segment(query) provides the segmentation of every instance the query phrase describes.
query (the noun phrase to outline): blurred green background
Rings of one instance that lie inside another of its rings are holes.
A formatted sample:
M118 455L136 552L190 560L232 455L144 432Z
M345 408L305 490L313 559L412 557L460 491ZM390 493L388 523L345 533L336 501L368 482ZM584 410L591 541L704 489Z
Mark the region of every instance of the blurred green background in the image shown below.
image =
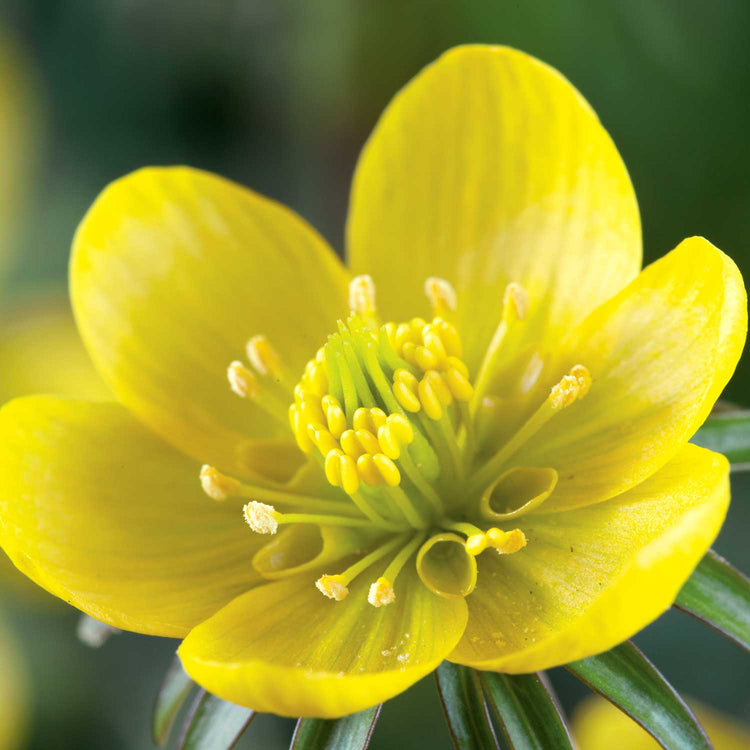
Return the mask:
M747 136L750 113L750 3L746 0L527 0L512 3L471 0L273 0L0 0L0 25L23 47L36 82L39 104L34 123L33 180L13 239L17 254L4 296L43 286L64 291L69 245L77 223L100 189L114 178L145 164L185 163L218 172L290 205L318 228L341 251L350 177L360 148L388 99L416 72L450 46L464 42L506 43L520 48L557 67L582 91L614 138L632 176L641 207L646 258L651 261L691 234L702 234L731 255L750 279L750 141ZM33 699L29 748L148 748L150 704L176 643L123 633L96 651L75 640L76 612L2 593L5 612L25 653ZM678 613L669 613L636 639L678 689L750 720L750 660L719 636ZM387 705L372 747L450 747L431 679ZM741 568L750 571L750 480L737 475L730 518L716 547ZM286 747L293 724L262 716L238 747ZM745 357L726 397L749 406L750 359ZM563 673L552 675L569 709L586 691Z

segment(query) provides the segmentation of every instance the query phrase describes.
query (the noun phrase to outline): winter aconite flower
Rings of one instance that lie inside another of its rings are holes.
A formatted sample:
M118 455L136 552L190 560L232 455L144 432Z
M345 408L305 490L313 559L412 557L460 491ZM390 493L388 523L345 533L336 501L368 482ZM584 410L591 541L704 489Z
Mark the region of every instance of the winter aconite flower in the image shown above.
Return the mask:
M354 712L395 695L447 659L487 670L530 672L600 652L630 636L666 609L720 529L729 498L727 461L688 442L734 371L746 332L745 292L735 264L704 239L693 238L641 272L640 222L632 187L616 149L589 106L561 75L522 53L503 48L465 47L448 52L399 93L381 118L356 167L348 223L348 271L313 230L286 208L215 176L186 168L143 170L115 182L95 201L76 235L71 270L73 304L84 340L121 406L39 397L14 401L2 411L2 544L18 567L46 588L104 622L129 630L185 638L179 652L186 670L209 691L237 703L278 714L332 716Z

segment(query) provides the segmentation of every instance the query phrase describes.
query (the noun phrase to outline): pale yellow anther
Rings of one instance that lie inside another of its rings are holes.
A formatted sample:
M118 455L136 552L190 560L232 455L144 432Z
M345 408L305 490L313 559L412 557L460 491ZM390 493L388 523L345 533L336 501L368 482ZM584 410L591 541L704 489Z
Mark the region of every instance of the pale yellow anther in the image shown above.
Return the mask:
M368 595L368 602L375 607L381 607L392 603L395 599L395 592L390 581L383 577L379 577L375 582L371 584Z
M385 484L389 486L395 486L399 485L401 478L399 470L390 458L382 453L378 453L372 456L372 460L380 474Z
M424 289L432 307L435 315L442 315L448 312L453 311L457 308L457 295L453 286L446 280L439 277L431 276L426 279Z
M355 434L356 438L366 453L374 454L380 451L380 447L377 438L368 429L362 429L358 430L355 430Z
M326 407L325 403L326 397L324 397L322 404L326 411L326 419L329 431L336 438L340 438L341 434L347 429L347 424L346 417L341 407L336 403L329 403ZM329 397L334 400L333 397Z
M401 415L397 414L393 414L388 417L386 424L382 425L378 430L377 436L381 451L387 456L392 459L396 459L400 458L402 446L410 444L414 438L414 434L413 429L409 421Z
M243 514L246 522L254 532L261 534L275 534L278 529L278 518L279 514L273 506L263 503L255 501L251 501L243 507Z
M441 339L446 351L449 356L461 357L463 354L463 349L461 339L455 327L441 318L437 317L432 320L432 325L439 331Z
M361 455L366 452L357 437L355 430L347 429L340 437L340 443L342 451L347 455L351 456L356 459Z
M473 556L477 556L483 552L489 545L489 540L486 534L480 533L482 534L473 534L467 538L465 545L466 552Z
M435 391L427 377L425 377L418 383L418 396L422 407L429 418L433 420L439 420L442 416L443 411L441 401Z
M302 382L307 390L319 398L323 397L328 391L329 385L326 367L325 364L314 360L310 360L303 376Z
M427 323L424 319L419 317L415 317L410 320L408 324L411 331L412 339L414 341L421 341L421 337L422 331L427 324Z
M393 393L400 405L407 411L415 413L419 411L422 407L418 392L419 381L412 373L404 369L397 369L394 373Z
M537 382L543 368L544 360L535 352L530 359L520 379L520 389L522 393L527 393Z
M431 324L427 324L422 331L422 336L424 347L432 353L438 362L442 363L448 355L440 335L436 327Z
M331 575L325 574L316 581L316 588L327 597L336 601L341 601L346 598L349 592L348 588L344 582L342 576L338 575Z
M349 307L351 311L364 316L370 316L376 312L375 288L374 283L370 275L364 275L354 276L349 285Z
M247 356L250 363L256 371L263 375L269 375L280 376L283 372L283 364L279 356L265 336L261 335L256 335L249 340L246 347Z
M339 444L332 434L320 423L314 422L307 425L307 432L310 439L319 450L324 457L331 451L339 448Z
M456 367L451 367L445 371L443 375L446 383L451 393L456 400L466 402L470 401L473 396L474 390L468 379L460 369Z
M216 468L209 465L202 465L200 472L200 479L203 491L214 500L221 501L238 494L241 487L240 482L219 472Z
M260 391L260 386L256 377L252 372L239 361L232 361L227 369L227 377L232 391L242 398L251 398L257 396Z
M382 483L383 480L379 471L373 460L373 456L369 454L362 454L357 459L357 470L360 477L368 486L375 486Z
M511 554L516 552L526 546L527 542L525 535L520 529L516 529L506 532L496 528L491 528L485 533L490 546L497 550L498 554Z
M291 428L299 447L303 452L308 453L314 449L314 445L308 436L306 427L307 423L302 418L301 412L296 403L289 406L289 419Z
M562 378L560 382L553 386L548 397L549 404L556 410L564 408L573 403L576 399L584 397L590 388L591 382L591 378L588 369L581 365L576 365L571 369L570 373Z
M430 370L425 373L423 380L426 380L442 405L446 406L452 403L453 399L450 389L446 383L441 373L436 370Z
M417 365L417 346L414 342L410 341L406 341L401 347L400 354L408 363L413 365Z
M381 409L376 407L372 408L362 408L357 409L354 413L353 418L353 425L355 430L368 430L372 433L376 433L381 426L386 423L387 417L386 413Z
M424 371L430 370L438 367L442 360L430 349L424 346L415 346L411 357L404 357L409 361L417 366Z
M331 450L326 456L324 464L324 469L326 477L330 484L340 487L349 495L356 493L359 488L359 477L355 460L352 456L346 454L339 450Z
M592 382L592 378L588 369L584 366L579 364L572 367L569 374L578 380L579 389L578 398L582 398L587 394Z
M506 287L503 299L504 315L507 320L514 319L522 320L528 312L529 306L529 296L525 289L519 284L515 282L511 282Z

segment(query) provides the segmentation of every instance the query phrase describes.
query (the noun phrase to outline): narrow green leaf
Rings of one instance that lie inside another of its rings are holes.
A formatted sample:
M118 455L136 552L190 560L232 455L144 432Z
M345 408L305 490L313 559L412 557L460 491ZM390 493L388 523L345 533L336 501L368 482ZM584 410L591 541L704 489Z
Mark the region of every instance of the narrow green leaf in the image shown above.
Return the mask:
M255 715L253 710L229 702L201 690L192 707L183 729L183 734L177 746L177 750L228 750L233 747Z
M602 695L628 714L656 739L666 750L710 750L712 746L697 720L680 696L639 650L631 642L626 642L602 654L568 664L567 668L587 685Z
M184 670L179 657L175 656L166 674L160 687L153 707L152 724L152 735L155 744L160 747L164 746L167 742L173 723L178 712L195 683L191 679Z
M674 606L705 622L750 652L750 580L734 568L725 560L713 551L709 550L679 593Z
M557 750L572 750L573 744L555 695L543 674L508 675L491 672L482 672L480 679L511 746L515 750L548 750L553 747Z
M362 750L368 746L381 709L382 704L358 713L335 720L317 719L299 719L291 742L290 750Z
M492 726L478 674L472 669L445 661L435 670L435 677L444 712L454 745L459 750L490 750L499 748Z
M750 410L744 410L715 414L708 418L703 425L693 437L692 442L698 445L724 454L730 461L733 471L750 470Z

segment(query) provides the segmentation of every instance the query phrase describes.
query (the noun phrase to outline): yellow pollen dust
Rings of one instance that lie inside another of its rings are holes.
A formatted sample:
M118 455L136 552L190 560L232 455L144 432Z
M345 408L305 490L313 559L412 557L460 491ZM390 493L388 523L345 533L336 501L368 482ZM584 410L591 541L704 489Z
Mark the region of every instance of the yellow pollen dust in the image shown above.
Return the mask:
M555 410L561 409L567 407L576 400L584 397L588 392L592 381L591 376L587 368L582 365L575 365L570 371L568 375L564 376L551 390L548 398L551 405Z
M370 585L368 596L368 602L372 605L377 608L391 604L395 599L395 592L390 581L382 576Z
M320 577L315 584L319 591L327 597L336 601L341 601L346 598L349 593L349 589L343 581L343 577L339 575L326 575Z
M263 503L255 501L250 501L243 508L243 514L246 522L254 532L261 534L276 534L278 527L278 513L273 506Z

